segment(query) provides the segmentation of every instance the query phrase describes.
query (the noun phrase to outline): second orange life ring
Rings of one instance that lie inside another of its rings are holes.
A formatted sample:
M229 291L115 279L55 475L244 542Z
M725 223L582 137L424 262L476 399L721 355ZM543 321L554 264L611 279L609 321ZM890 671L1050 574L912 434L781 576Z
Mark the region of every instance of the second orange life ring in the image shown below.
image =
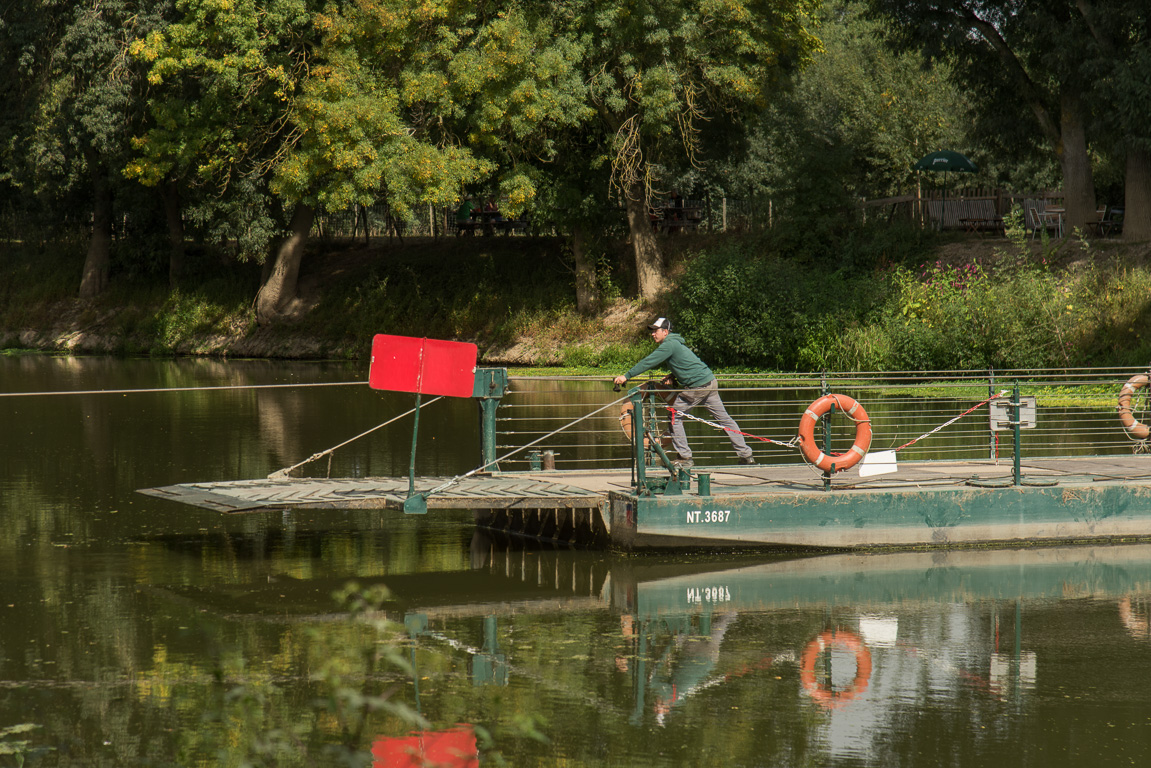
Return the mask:
M869 449L872 436L872 431L867 413L861 404L849 396L837 394L828 394L815 401L805 410L799 425L799 447L806 461L825 472L838 472L848 469L860 461ZM855 440L849 451L843 454L825 455L817 445L814 436L815 423L833 407L832 406L836 407L856 423Z
M1147 375L1140 374L1132 377L1121 388L1118 400L1118 409L1119 417L1124 429L1133 437L1140 440L1147 439L1151 434L1151 427L1141 423L1134 417L1131 407L1131 398L1138 389L1148 386L1149 379Z
M859 636L852 632L840 629L824 631L807 645L802 655L800 676L803 687L815 701L826 708L839 707L855 698L867 689L872 669L872 660L871 653ZM830 685L824 686L817 681L815 671L816 662L824 650L831 647L838 647L854 653L856 662L856 675L850 687L840 692L831 690Z

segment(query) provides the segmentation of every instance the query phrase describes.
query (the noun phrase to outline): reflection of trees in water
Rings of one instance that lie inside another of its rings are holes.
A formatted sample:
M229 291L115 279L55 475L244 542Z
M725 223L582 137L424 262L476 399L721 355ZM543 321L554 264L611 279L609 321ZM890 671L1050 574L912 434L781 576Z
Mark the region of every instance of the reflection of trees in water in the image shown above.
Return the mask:
M300 424L300 414L307 406L308 394L298 391L273 391L256 391L255 400L258 422L258 432L262 446L273 465L287 466L295 463L312 453L301 445Z
M526 379L512 378L510 392L502 401L498 414L498 456L573 422L619 399L623 393L613 393L610 381L583 381ZM555 450L557 467L577 468L592 463L625 461L629 455L628 443L619 425L619 407L615 406L601 411L539 444L537 450ZM513 464L526 462L525 454L521 453L512 458Z

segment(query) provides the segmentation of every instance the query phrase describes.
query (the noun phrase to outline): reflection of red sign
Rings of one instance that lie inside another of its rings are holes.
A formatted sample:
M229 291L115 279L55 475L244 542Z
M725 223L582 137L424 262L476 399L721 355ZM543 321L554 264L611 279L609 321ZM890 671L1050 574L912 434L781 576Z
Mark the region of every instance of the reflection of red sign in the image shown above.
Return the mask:
M379 334L373 338L372 355L368 384L374 389L460 397L471 397L474 391L475 371L478 352L476 345L468 343Z
M417 732L405 737L385 737L374 742L372 752L374 759L373 768L479 768L478 753L474 731L469 724L442 731L427 731Z

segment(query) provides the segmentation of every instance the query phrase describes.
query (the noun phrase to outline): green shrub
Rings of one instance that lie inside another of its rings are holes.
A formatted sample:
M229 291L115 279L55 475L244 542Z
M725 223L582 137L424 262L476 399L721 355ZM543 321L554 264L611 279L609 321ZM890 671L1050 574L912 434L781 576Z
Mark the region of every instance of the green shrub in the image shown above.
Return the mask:
M1145 268L1107 269L1095 266L1062 273L1051 272L1042 259L1003 258L993 269L974 262L961 265L924 264L917 271L901 267L891 272L884 307L826 342L831 346L822 360L827 367L848 370L892 370L1066 367L1088 365L1125 365L1145 363L1149 346L1141 333L1151 318L1151 273Z
M838 329L858 321L882 291L882 286L865 275L852 275L846 270L830 271L821 267L811 268L773 254L754 254L742 246L723 246L692 258L671 304L676 324L705 360L719 366L748 366L786 370L821 365Z

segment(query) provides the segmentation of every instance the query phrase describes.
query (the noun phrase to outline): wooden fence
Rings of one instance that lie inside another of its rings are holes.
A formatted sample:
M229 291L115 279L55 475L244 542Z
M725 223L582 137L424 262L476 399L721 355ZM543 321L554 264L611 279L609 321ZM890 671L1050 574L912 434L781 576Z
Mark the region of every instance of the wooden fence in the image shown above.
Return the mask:
M1001 218L1014 205L1024 206L1029 201L1044 205L1063 200L1060 191L1013 193L1002 190L964 189L949 193L945 198L939 194L923 196L913 193L859 202L862 215L868 221L912 221L942 229L963 229L963 219ZM317 210L312 234L321 239L355 239L369 242L373 239L412 237L454 237L458 233L454 207L430 206L416 208L403 217L396 215L386 202L377 202L340 211ZM699 209L700 217L691 230L702 232L763 232L777 223L777 211L771 198L738 198L705 196L685 201L685 205ZM65 240L86 240L91 227L90 214L78 211L65 222L39 221L35 211L17 209L9 205L0 209L0 241L19 242L59 242ZM609 232L622 236L626 233L626 215L620 206L604 211L602 222ZM539 236L557 236L566 234L562 226L541 223L527 227L524 233ZM118 240L131 240L134 232L130 214L118 218L114 237Z
M890 221L899 219L913 221L942 230L972 229L968 222L1001 219L1015 206L1025 209L1031 204L1041 208L1063 202L1063 193L1059 190L1044 190L1036 192L1009 192L1005 190L961 189L944 195L939 193L924 195L912 193L886 198L861 201L865 219ZM1030 222L1024 217L1025 226L1030 228Z

